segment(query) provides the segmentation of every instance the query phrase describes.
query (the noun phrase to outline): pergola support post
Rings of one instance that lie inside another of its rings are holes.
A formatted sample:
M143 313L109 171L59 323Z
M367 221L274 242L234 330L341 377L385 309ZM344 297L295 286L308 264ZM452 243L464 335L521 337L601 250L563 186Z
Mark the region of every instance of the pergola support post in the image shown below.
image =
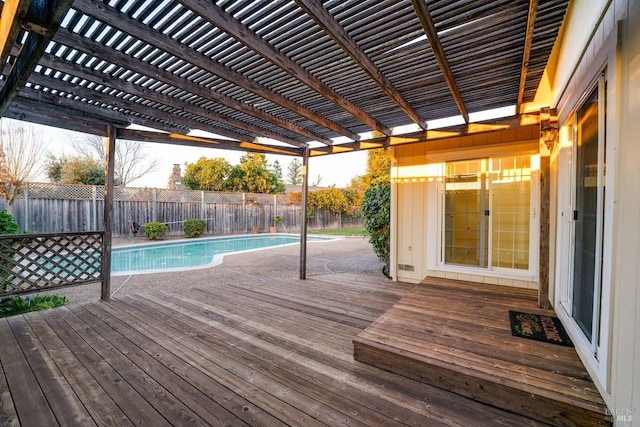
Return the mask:
M540 241L539 268L539 280L538 307L546 309L550 308L549 293L549 274L550 252L550 185L551 181L550 164L550 156L542 156L540 160Z
M108 125L107 130L105 167L106 169L106 180L104 190L104 224L103 250L102 265L102 277L101 300L109 300L111 295L110 289L111 265L112 238L113 218L113 202L114 180L115 145L117 134L117 130L113 125Z
M302 180L302 190L301 205L302 215L300 239L300 279L306 279L306 260L307 238L307 228L308 192L308 177L309 149L308 147L303 150Z

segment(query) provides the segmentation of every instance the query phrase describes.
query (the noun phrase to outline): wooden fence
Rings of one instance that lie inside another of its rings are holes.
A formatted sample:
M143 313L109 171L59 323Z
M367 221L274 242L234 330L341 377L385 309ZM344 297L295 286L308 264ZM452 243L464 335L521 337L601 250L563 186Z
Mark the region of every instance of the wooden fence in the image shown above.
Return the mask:
M204 219L207 223L206 234L219 235L248 233L256 226L260 232L268 232L275 216L279 215L283 219L278 226L279 230L295 232L300 230L303 216L300 204L290 202L289 196L260 194L215 192L145 188L116 187L114 193L113 222L113 236L132 236L131 226L133 222L143 225L149 222L161 222L169 226L169 235L183 235L182 225L187 219L196 218ZM30 183L24 192L17 197L13 205L13 215L23 232L47 233L84 232L103 229L104 186L66 185L43 183ZM353 216L342 215L320 209L309 212L308 224L309 230L348 228L362 228L362 219L359 215ZM0 210L5 207L4 200L0 199Z

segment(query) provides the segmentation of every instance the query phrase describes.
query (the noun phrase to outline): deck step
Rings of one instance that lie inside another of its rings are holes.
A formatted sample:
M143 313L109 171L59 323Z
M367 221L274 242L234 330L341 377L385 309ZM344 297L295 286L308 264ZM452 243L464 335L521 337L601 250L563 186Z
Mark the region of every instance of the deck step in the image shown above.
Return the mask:
M573 348L512 337L509 327L508 309L547 314L551 312L538 309L533 299L521 290L513 291L508 288L436 279L429 279L405 296L354 339L354 359L490 405L552 425L601 426L611 425L611 417L604 402Z

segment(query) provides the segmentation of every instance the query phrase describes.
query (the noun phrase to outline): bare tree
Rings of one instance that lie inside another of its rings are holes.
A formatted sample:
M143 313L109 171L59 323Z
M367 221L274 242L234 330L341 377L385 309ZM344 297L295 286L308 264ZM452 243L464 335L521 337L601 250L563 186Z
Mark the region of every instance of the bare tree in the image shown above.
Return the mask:
M31 127L14 121L3 119L0 123L0 196L4 197L7 203L7 211L12 214L15 197L23 190L27 183L34 179L41 173L41 155L45 150L41 135Z
M140 142L125 140L116 140L115 165L115 181L120 185L125 186L134 181L156 170L159 164L158 159L149 159L144 145ZM96 160L103 161L106 157L105 151L106 145L104 139L98 136L88 135L73 140L71 144L74 150L82 155Z

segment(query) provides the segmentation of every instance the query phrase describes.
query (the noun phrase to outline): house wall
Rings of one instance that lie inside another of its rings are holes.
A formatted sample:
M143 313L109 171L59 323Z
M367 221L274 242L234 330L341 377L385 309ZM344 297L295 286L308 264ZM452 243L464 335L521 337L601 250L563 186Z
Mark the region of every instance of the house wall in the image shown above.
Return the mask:
M559 315L567 325L579 354L611 411L616 425L634 425L640 421L640 261L640 114L640 0L589 1L584 0L571 2L561 35L556 66L549 74L553 78L550 105L558 107L560 124L568 123L582 96L604 69L606 76L606 192L604 206L605 217L603 243L602 325L600 351L597 357L581 344L583 340L565 312L558 307L569 276L565 267L571 263L571 223L570 219L572 178L572 126L561 127L561 137L551 157L552 185L552 204L555 208L551 226L552 239L556 244L552 262L555 266L550 291Z
M432 201L438 200L438 182L441 178L442 172L439 167L443 161L476 158L506 154L537 154L539 150L538 125L513 130L497 131L444 139L428 142L398 146L394 148L395 161L392 170L392 252L391 257L392 275L395 279L412 283L418 283L426 277L444 277L461 280L468 280L483 283L529 288L538 288L537 280L531 278L492 274L446 271L436 267L440 229L438 215L440 207Z
M395 271L394 278L411 283L417 283L424 278L425 264L426 226L429 219L427 215L427 183L429 178L426 173L420 170L426 163L426 144L413 144L396 148L394 153L397 160L394 165L393 188L395 192L394 207L396 222L394 227L396 231L395 252L393 267Z
M611 383L606 397L611 409L624 415L628 410L632 410L634 422L640 422L640 211L640 140L640 1L631 0L627 2L616 2L614 13L616 17L623 18L619 31L620 48L617 60L619 65L616 106L619 114L614 118L619 137L617 142L616 175L619 184L615 195L617 207L614 223L614 254L613 277L614 285L612 298L613 310L612 326Z

